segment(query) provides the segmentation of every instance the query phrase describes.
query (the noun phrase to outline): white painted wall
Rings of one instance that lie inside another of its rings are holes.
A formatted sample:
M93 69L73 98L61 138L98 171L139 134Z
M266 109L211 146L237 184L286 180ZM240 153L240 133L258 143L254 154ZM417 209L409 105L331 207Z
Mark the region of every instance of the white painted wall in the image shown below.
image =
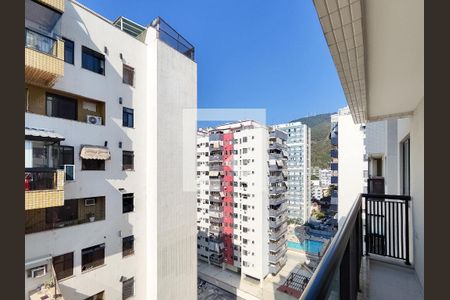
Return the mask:
M338 166L338 222L340 223L344 220L357 197L359 193L363 193L364 182L363 173L367 168L366 162L364 162L365 147L364 144L364 133L361 129L360 125L354 123L351 114L347 113L339 113L338 120L339 131L338 136L339 161Z
M411 185L413 233L414 251L414 265L416 273L423 288L424 286L424 208L424 127L424 98L415 110L411 122L411 131L410 135L411 147Z

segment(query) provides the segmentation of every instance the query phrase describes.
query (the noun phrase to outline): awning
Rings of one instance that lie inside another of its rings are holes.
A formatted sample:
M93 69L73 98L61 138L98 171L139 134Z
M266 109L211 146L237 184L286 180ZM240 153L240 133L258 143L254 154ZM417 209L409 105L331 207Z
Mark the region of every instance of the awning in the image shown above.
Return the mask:
M37 267L43 265L47 264L52 260L52 256L50 255L47 255L43 256L35 258L25 261L25 269L29 269Z
M61 134L56 133L53 131L40 128L25 127L25 139L40 140L61 141L65 139Z
M283 166L283 161L281 160L277 160L276 162L278 166Z
M100 146L82 145L81 148L80 157L84 159L106 160L109 160L111 156L109 149L106 147Z

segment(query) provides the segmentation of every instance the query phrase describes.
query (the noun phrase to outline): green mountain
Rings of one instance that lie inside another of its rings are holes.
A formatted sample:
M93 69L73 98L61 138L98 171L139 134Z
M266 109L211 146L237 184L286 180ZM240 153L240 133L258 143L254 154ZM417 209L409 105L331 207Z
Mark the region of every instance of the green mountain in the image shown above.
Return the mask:
M332 113L326 113L313 116L305 117L294 120L291 122L301 122L305 124L311 128L311 167L327 168L330 160L330 154L331 146L330 141L328 138L330 130L331 118Z

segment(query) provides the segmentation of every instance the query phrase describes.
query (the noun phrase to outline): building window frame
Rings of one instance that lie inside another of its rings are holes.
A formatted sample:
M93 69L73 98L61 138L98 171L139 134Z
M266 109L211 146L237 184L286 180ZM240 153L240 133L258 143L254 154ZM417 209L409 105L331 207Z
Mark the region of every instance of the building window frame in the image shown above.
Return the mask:
M82 46L82 68L93 72L104 76L105 74L105 67L106 63L105 56L102 54L85 46Z
M134 169L134 151L128 151L124 150L122 153L122 170L127 171L133 171Z
M67 63L74 65L75 51L75 45L74 41L71 40L64 37L62 37L62 38L64 42L64 61ZM70 60L69 58L70 56ZM68 55L69 54L71 55Z
M123 214L131 212L135 211L134 210L134 193L126 193L122 195L122 210Z
M134 128L134 109L126 107L123 107L123 120L122 125L123 127Z
M52 258L53 268L54 268L57 280L60 280L73 276L74 262L74 252L70 252L68 253L67 253L55 256Z
M81 159L82 161L82 170L85 171L105 171L105 164L106 166L105 160L87 159Z
M132 235L122 238L122 257L126 257L134 254L134 239L135 241L134 235Z
M81 261L82 272L85 272L93 268L101 266L105 264L105 243L102 243L97 245L82 249L81 252Z
M124 64L123 65L123 83L131 86L134 87L134 82L135 72L134 68L128 65Z

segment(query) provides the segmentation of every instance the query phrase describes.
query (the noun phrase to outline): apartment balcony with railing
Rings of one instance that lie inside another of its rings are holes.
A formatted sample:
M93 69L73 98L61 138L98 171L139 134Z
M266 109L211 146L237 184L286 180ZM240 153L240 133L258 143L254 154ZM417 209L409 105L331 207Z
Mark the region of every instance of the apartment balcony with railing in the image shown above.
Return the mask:
M273 217L275 218L286 212L288 208L287 203L283 203L279 205L271 205L269 208L269 217Z
M64 75L64 42L57 33L58 26L61 16L64 12L64 0L25 0L25 82L36 85L52 87L57 79Z
M26 210L25 213L25 234L29 234L39 232L51 230L56 230L62 228L79 225L86 223L95 222L105 220L105 197L94 197L90 198L64 200L64 206L50 207Z
M220 203L222 202L222 198L224 198L219 194L220 193L214 192L212 193L211 193L209 197L209 201L213 203Z
M286 246L286 240L284 236L279 239L280 240L274 241L269 241L269 251L276 253L277 252L281 250L283 246Z
M322 259L300 298L309 300L322 299L373 299L423 299L423 292L411 264L410 254L411 250L410 243L410 217L411 213L410 196L377 194L363 194L358 197Z
M288 201L288 199L286 198L284 193L277 193L279 194L274 194L269 197L269 204L272 205L279 205Z
M59 170L47 168L32 168L28 169L25 169L25 210L38 209L50 207L64 206L64 179L65 175L64 170Z
M277 274L283 267L286 263L287 262L287 258L285 255L281 260L275 263L269 263L269 272L273 274Z
M269 217L269 227L274 228L276 228L283 224L287 222L288 217L286 213L283 213L276 217Z
M281 259L285 257L287 251L287 247L288 246L284 245L276 252L269 252L269 263L277 263L281 261Z
M275 228L273 228L269 230L269 237L271 241L276 241L280 239L287 231L287 224L285 223L280 226L281 227Z
M211 225L209 228L209 230L211 233L218 234L222 232L223 230L223 226L221 225Z

